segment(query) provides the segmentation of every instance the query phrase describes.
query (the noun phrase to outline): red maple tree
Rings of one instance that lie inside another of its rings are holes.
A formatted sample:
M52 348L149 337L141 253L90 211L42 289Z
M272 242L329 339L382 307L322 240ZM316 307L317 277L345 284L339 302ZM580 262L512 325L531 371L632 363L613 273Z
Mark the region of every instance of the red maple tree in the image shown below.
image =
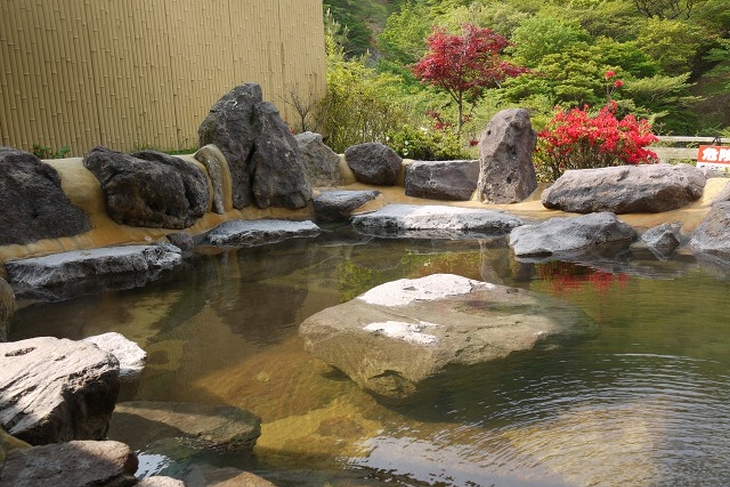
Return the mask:
M444 28L434 27L427 41L429 50L411 69L420 80L448 93L456 103L458 109L457 134L461 133L464 116L463 110L465 102L475 103L483 94L485 89L497 87L507 78L527 72L527 68L518 66L502 59L501 54L504 49L511 44L506 38L487 28L480 28L472 24L464 24L461 35L451 35Z

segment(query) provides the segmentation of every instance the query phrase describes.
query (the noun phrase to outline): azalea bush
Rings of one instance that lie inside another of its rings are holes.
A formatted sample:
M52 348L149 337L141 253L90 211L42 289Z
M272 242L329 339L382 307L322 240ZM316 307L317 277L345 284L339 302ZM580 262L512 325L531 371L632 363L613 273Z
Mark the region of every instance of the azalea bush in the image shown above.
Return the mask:
M646 147L659 139L654 134L648 121L644 119L638 121L631 113L620 120L616 117L617 104L611 99L597 114L592 114L587 105L569 110L556 110L553 117L538 135L538 141L535 157L535 164L538 178L545 181L554 181L569 169L598 168L628 164L640 164L657 162L657 155Z

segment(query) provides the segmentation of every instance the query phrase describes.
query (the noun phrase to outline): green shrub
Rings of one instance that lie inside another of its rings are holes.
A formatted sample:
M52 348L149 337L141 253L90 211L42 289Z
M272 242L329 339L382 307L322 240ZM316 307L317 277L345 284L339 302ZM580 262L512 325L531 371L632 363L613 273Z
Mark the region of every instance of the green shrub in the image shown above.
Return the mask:
M417 160L429 161L438 160L456 160L469 158L469 154L464 149L458 137L454 134L447 131L414 127L410 125L405 125L388 135L386 143L402 157Z
M40 159L57 159L64 158L71 150L69 146L61 146L58 150L54 151L51 147L46 146L42 146L39 144L34 144L32 150L33 154Z

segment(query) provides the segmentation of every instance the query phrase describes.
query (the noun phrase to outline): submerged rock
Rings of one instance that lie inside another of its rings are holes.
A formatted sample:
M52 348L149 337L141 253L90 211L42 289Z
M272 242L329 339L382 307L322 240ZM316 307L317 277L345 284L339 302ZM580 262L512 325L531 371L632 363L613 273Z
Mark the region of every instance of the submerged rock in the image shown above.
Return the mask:
M232 467L220 468L202 464L191 467L184 476L184 480L187 487L206 487L210 486L225 487L276 487L274 484L252 473L242 471Z
M567 171L542 193L542 203L547 208L570 212L585 213L609 211L617 214L630 213L657 213L681 208L701 197L706 183L706 178L700 169L684 164L675 165L667 164L648 164L650 165L622 166L604 168L572 170Z
M517 258L524 261L594 259L615 257L628 250L637 237L635 230L630 226L617 218L615 214L608 212L603 212L575 217L553 218L536 225L525 225L514 230L510 236L509 244Z
M13 450L8 454L6 464L0 472L0 487L35 487L42 486L65 487L124 487L136 485L137 481L134 475L138 466L137 457L127 445L112 441L72 441L68 443L46 445L27 449Z
M407 196L431 199L435 200L464 201L470 200L476 188L480 170L479 160L457 160L455 161L415 161L406 167L404 187Z
M292 238L307 238L317 236L321 231L317 225L310 221L297 221L283 220L264 219L260 220L230 220L218 226L207 235L206 240L210 245L219 246L242 247L251 247L280 242Z
M166 445L165 440L170 440L196 450L208 450L250 453L261 433L260 419L247 411L232 406L222 405L163 402L133 401L118 404L112 418L109 437L119 440L145 451L154 451L156 445Z
M88 217L84 211L73 204L62 188L60 175L53 167L41 161L33 154L6 147L0 147L0 206L3 210L0 214L0 245L18 244L22 245L44 239L74 236L91 230L91 225Z
M595 323L576 306L545 296L519 289L496 285L447 274L438 274L418 279L403 279L378 286L350 301L324 310L306 319L299 328L306 350L318 358L342 371L365 390L387 399L404 400L416 394L424 381L445 372L451 366L471 366L503 358L515 352L556 347L568 339L586 335L595 331Z
M508 109L498 112L488 124L479 141L479 158L480 170L477 187L477 194L480 201L495 204L517 203L529 197L537 187L537 180L534 166L532 162L532 155L537 139L536 133L532 127L528 111L524 109Z
M434 205L390 204L374 212L353 217L352 226L362 233L379 236L409 238L469 238L508 235L513 229L523 224L521 219L502 211Z
M33 445L62 442L78 439L101 439L105 437L120 388L118 362L115 357L92 344L48 337L41 337L9 343L0 343L0 425L14 436Z
M98 292L105 289L123 289L143 286L148 282L159 278L165 272L180 264L182 260L181 249L169 244L158 245L129 245L63 252L46 256L10 261L4 263L11 283L17 294L51 300L59 300L92 291Z

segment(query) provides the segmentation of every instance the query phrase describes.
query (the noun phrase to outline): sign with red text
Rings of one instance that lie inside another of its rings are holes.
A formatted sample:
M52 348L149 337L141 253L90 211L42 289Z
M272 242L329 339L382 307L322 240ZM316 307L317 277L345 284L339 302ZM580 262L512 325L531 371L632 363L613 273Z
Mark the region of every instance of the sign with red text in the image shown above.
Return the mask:
M698 150L697 163L697 167L706 167L729 170L730 168L730 147L711 145L700 145Z

